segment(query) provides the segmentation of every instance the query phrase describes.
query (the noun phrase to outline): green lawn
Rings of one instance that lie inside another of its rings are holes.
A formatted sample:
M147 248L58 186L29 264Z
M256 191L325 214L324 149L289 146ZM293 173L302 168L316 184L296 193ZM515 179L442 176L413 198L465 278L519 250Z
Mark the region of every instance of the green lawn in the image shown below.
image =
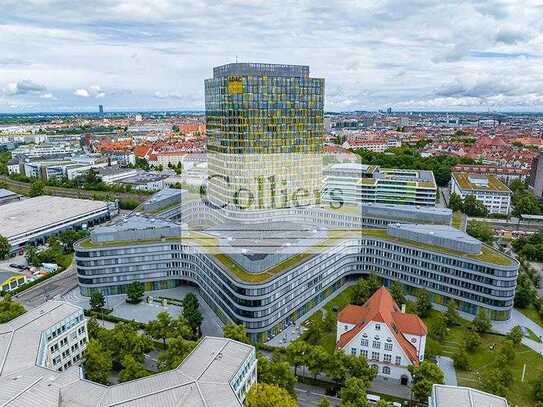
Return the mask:
M527 308L523 309L517 308L518 310L519 311L534 322L538 324L539 326L543 327L543 320L537 311L531 305Z
M507 396L511 406L526 407L533 407L535 403L532 397L532 383L543 374L543 357L524 345L519 345L516 354L516 358L511 364L514 379L509 389ZM467 386L483 390L481 382L481 378L486 370L490 368L491 364L495 361L495 357L506 341L506 337L492 334L483 334L481 347L474 354L470 354L471 371L457 371L457 377L460 386ZM429 340L435 349L437 354L452 357L462 342L463 336L469 322L462 319L460 326L449 329L447 338L441 343ZM333 312L334 307L339 311L349 304L353 288L351 285L327 303L322 309L327 312ZM326 332L321 341L321 345L331 354L335 348L336 331L334 327L333 332ZM425 322L430 330L439 315L439 311L432 311L429 317L425 318ZM521 383L521 376L524 363L527 367L525 381ZM407 312L413 312L414 303L408 303ZM490 350L490 345L495 345L495 350ZM308 321L315 318L314 314Z
M524 345L518 345L515 359L511 364L514 379L509 389L507 396L511 406L526 407L532 407L535 403L532 397L532 384L543 372L543 357ZM458 385L476 388L483 390L481 383L481 378L494 361L497 354L507 340L503 335L483 334L481 347L474 353L470 355L471 371L457 371ZM436 345L441 355L452 357L460 345L468 322L463 320L461 326L450 329L448 336L443 342ZM430 330L439 313L433 310L431 315L424 320ZM521 383L521 376L524 363L527 367L525 381ZM490 345L496 345L496 350L490 350Z
M456 211L455 213L454 211L452 218L452 222L451 226L457 229L462 229L463 222L463 218L464 216L462 212L458 211Z

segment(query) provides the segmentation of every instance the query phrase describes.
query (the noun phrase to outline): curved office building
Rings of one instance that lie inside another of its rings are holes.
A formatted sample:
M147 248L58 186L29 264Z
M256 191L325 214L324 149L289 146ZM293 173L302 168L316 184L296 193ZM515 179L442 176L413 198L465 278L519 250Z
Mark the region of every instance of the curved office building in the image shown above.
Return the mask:
M166 212L170 218L137 214L110 225L96 228L89 239L76 243L76 259L81 292L86 296L96 289L108 295L123 293L129 282L142 281L147 290L170 288L188 282L198 286L203 297L222 319L244 324L253 339L263 341L278 334L286 327L315 310L321 302L356 278L373 273L381 277L387 287L393 281L400 281L410 294L420 287L431 291L434 303L445 304L450 297L456 300L461 310L473 314L483 307L496 320L508 319L512 308L519 263L449 225L450 211L436 208L425 208L437 224L398 223L407 221L414 215L424 218L424 210L390 205L370 205L357 209L358 213L333 213L320 209L298 208L283 211L272 218L253 219L243 224L212 211L200 202L193 201ZM214 219L216 224L195 231L184 223L169 220L177 218L189 219L187 212L191 213L190 224L198 223L198 213L207 220Z

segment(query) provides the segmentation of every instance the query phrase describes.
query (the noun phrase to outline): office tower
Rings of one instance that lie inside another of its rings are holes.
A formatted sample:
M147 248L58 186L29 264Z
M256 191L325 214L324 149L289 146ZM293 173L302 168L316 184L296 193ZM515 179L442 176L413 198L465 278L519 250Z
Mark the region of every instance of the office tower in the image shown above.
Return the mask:
M309 78L309 66L245 63L234 63L213 68L213 78L205 80L205 94L208 146L208 189L210 201L215 205L235 210L254 210L283 208L315 203L319 201L322 174L321 155L324 131L323 120L324 79Z
M99 113L102 114L104 113L103 105L100 104L99 107Z

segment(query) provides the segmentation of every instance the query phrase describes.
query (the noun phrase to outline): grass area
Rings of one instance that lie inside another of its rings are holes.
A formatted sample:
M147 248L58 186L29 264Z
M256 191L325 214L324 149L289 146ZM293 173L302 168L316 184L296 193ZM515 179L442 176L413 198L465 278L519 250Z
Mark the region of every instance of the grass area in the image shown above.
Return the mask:
M510 363L513 375L513 381L508 391L507 396L511 406L526 407L532 407L535 402L532 398L532 383L543 374L543 357L524 345L518 345L515 360ZM458 384L483 390L481 379L487 370L491 368L496 356L507 340L505 336L490 334L483 334L480 348L475 353L469 353L471 371L457 371ZM445 356L452 357L462 343L462 338L467 327L468 321L462 320L460 326L449 329L447 338L441 343L432 342L437 346L438 353ZM431 315L424 320L430 330L438 315L439 311L432 311ZM527 366L525 382L521 382L521 377L524 364ZM490 346L495 344L495 349L491 351Z
M457 229L462 230L463 221L464 215L462 212L458 211L457 211L453 213L452 218L452 222L451 226Z
M510 189L500 180L496 176L492 175L487 175L488 181L488 187L482 187L476 184L472 184L469 180L469 174L462 172L454 172L452 175L456 180L460 187L460 188L468 190L487 191L491 191L510 192Z
M520 312L543 328L543 319L532 305L531 304L528 308L524 308L524 309L517 308Z

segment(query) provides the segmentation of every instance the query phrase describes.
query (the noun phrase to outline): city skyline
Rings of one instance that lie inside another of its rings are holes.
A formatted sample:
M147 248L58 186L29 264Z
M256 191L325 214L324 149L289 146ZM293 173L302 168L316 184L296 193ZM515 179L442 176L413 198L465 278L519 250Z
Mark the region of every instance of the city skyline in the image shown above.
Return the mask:
M543 87L538 80L543 44L543 32L540 20L541 6L529 1L520 7L514 2L478 2L450 5L427 1L408 6L399 2L338 3L323 5L293 3L280 6L241 2L215 5L204 2L186 5L165 1L153 7L135 2L99 2L74 8L53 0L38 5L25 2L8 2L0 19L0 112L97 111L101 103L106 111L139 110L204 110L203 80L210 76L211 67L233 62L274 62L310 65L314 76L327 78L325 111L377 110L391 107L396 111L424 110L479 111L543 111Z

